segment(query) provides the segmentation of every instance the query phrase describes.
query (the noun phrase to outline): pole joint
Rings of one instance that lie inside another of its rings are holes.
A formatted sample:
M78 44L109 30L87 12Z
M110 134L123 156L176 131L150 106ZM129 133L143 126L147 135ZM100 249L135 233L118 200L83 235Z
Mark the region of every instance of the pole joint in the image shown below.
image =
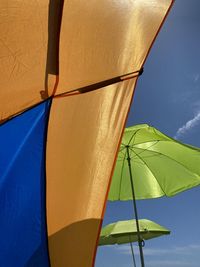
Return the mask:
M129 150L130 146L128 145L124 146L126 147L127 153L127 158L128 164L130 167L130 162L131 158L130 157Z

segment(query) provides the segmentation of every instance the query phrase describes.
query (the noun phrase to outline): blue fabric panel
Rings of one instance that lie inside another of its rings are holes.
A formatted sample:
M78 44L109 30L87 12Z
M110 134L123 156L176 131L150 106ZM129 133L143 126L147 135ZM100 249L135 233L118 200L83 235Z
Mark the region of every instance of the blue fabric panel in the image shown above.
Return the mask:
M46 136L48 117L50 105L50 101L47 101L29 110L0 126L0 267L49 267L49 263L47 243L46 224L45 181L45 160Z

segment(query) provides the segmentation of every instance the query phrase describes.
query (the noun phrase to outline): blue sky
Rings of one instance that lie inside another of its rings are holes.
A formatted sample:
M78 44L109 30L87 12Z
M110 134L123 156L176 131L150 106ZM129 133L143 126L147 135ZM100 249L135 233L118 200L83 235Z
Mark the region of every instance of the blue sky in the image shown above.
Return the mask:
M169 136L174 137L185 143L200 147L200 31L200 0L176 0L174 5L153 47L144 68L144 72L137 85L134 101L128 119L127 126L142 123L147 123L157 128ZM154 221L170 229L171 235L147 241L144 250L146 267L200 267L200 187L197 187L171 198L163 198L137 201L140 218L146 218ZM113 246L101 247L98 249L95 267L126 267L131 266L131 262L130 249L128 245L118 246ZM104 222L104 224L119 220L132 219L132 202L116 202L112 203L108 202ZM138 259L138 250L136 245L134 245L136 256Z

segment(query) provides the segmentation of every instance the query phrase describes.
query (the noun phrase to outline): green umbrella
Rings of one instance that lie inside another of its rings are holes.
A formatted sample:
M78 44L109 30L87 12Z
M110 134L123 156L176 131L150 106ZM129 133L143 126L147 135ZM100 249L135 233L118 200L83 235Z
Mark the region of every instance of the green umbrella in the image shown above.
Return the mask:
M130 157L131 167L133 175L133 179L136 199L142 199L155 198L163 196L172 196L178 193L191 188L200 184L200 149L183 144L169 137L152 127L145 124L130 127L125 129L117 160L109 194L108 199L112 201L117 200L129 200L133 199L130 179L129 168L127 162L127 147Z
M165 195L168 196L172 196L178 193L191 188L200 184L200 150L197 148L183 144L165 135L156 129L145 124L142 124L126 128L122 141L119 152L109 194L108 199L112 201L117 200L128 200L133 199L134 209L138 234L138 242L140 251L141 263L142 267L144 267L144 261L140 233L136 204L134 199L143 199L160 197Z
M136 266L135 261L132 244L131 242L135 242L138 241L137 231L136 220L129 220L125 221L120 221L107 225L106 226L102 228L99 241L99 246L105 245L118 244L123 244L130 243L134 266ZM145 219L144 219L139 220L140 233L142 240L146 240L161 236L162 235L170 234L170 231L164 227L152 221Z

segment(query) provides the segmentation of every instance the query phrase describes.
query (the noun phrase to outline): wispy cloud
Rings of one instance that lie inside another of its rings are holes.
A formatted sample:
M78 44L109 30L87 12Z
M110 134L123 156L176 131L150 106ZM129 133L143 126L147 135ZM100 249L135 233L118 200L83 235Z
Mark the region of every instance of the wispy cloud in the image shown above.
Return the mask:
M199 73L195 73L193 76L193 80L195 83L199 80L200 76L200 74Z
M193 100L192 107L196 112L197 110L197 114L199 110L200 112L200 101L198 97L194 102Z
M200 253L200 245L196 244L190 244L186 246L175 246L167 248L144 248L145 257L146 256L159 256L168 254L173 255L183 255L181 254L188 255L192 255L192 254L197 252L198 250ZM117 249L118 252L122 254L131 254L130 246L128 245L123 245L118 246L115 246L112 248ZM134 247L134 251L135 255L138 255L139 253L138 247Z
M148 267L161 267L159 266L166 267L180 267L182 266L187 267L191 267L191 261L179 260L156 260L152 261L148 261ZM192 267L199 267L198 263L196 264L192 263Z
M200 244L189 244L185 246L171 246L163 248L158 247L150 248L144 247L144 252L145 260L147 264L148 267L199 267L199 262L200 248ZM129 245L119 245L114 246L109 247L113 249L119 254L132 256L131 255L131 250ZM138 254L139 256L139 250L137 245L134 245L134 254L138 257L135 259L139 259Z
M146 256L152 256L157 255L166 254L170 253L168 249L151 248L144 248L144 252ZM126 245L123 246L116 247L116 249L120 252L118 253L124 254L131 255L131 251L130 246ZM139 255L139 252L138 247L135 246L134 249L134 253L135 255Z
M188 132L193 128L199 124L200 122L200 111L198 111L198 112L192 119L188 121L182 126L178 129L174 137L176 139L182 136Z

